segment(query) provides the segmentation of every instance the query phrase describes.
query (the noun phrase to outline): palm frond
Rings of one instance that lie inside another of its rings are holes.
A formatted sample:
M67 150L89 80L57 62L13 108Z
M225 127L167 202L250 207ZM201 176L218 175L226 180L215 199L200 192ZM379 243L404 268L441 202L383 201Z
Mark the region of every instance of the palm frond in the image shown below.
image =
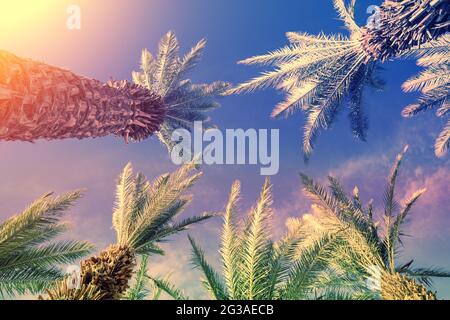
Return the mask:
M403 88L405 92L420 91L422 94L417 103L409 105L403 110L402 115L405 117L411 117L419 113L433 109L437 109L436 114L439 117L444 118L448 116L450 108L449 98L450 86L450 36L446 34L441 37L422 46L412 51L412 55L419 57L418 64L428 68L420 74L410 79L403 84ZM437 157L442 157L446 155L450 141L450 122L447 123L436 140L435 145L435 153Z
M272 210L271 208L272 200L270 180L266 179L261 192L260 197L256 205L250 212L246 223L242 241L242 252L241 257L242 261L241 268L241 277L247 281L244 285L243 295L250 300L258 300L265 296L268 288L264 285L269 274L269 264L273 248L270 239L270 226L269 222L272 216Z
M412 278L416 279L421 283L422 283L427 286L431 286L433 283L433 278L450 278L450 272L442 269L440 268L436 268L430 267L432 268L408 268L401 270L399 270L399 272L407 275Z
M435 143L435 152L436 156L441 157L443 157L447 152L450 146L450 120L448 120L447 123L441 132Z
M313 149L313 145L320 132L330 128L343 104L348 103L350 107L350 117L352 129L355 136L364 141L368 124L362 108L363 100L363 93L366 86L375 86L374 75L377 69L374 61L364 50L361 41L361 29L355 22L354 12L355 1L353 0L348 4L343 0L334 0L334 4L341 18L345 23L351 34L350 38L340 35L332 36L322 35L314 36L304 33L287 33L290 45L263 55L243 60L241 64L254 64L271 65L275 67L273 71L263 72L260 76L239 85L229 91L229 93L238 94L273 87L286 93L286 99L275 107L272 113L273 118L283 114L290 115L298 108L306 113L306 121L304 127L303 149L306 161L310 156Z
M311 246L303 248L300 254L297 258L291 270L285 286L281 291L281 299L296 300L303 299L307 299L313 290L319 276L323 272L327 269L329 258L329 251L332 247L333 241L330 237L326 237L314 242Z
M432 66L425 70L421 74L410 79L404 83L402 87L405 92L420 91L423 93L428 93L433 90L449 83L450 81L450 70L447 66L443 67L434 67Z
M202 250L190 236L189 239L192 247L192 251L193 255L192 260L194 266L201 269L205 278L202 282L207 290L215 299L220 300L227 300L227 295L226 290L220 277L216 271L209 265L205 258L204 253Z
M356 24L355 19L355 8L356 0L351 0L350 4L346 7L346 1L344 0L334 0L334 5L339 14L339 15L341 19L345 24L347 28L351 33L355 33L360 32L360 27Z
M395 263L394 259L395 255L395 248L397 239L394 237L396 233L391 231L395 229L395 218L394 216L399 207L399 205L395 198L396 183L399 170L401 164L404 156L408 150L408 146L405 146L404 150L398 155L389 175L388 182L384 196L384 215L383 217L385 225L385 228L387 231L383 241L385 245L386 249L388 266L390 271L393 271L395 268Z
M224 216L222 236L222 243L220 251L223 263L223 272L229 298L233 300L239 296L239 283L241 279L239 279L240 274L238 269L239 257L238 247L239 237L235 223L234 216L237 210L237 205L240 194L240 185L239 180L233 183L230 193Z
M397 242L401 243L401 239L400 236L402 235L401 228L405 221L412 208L414 205L418 200L426 191L426 189L421 189L414 192L414 193L407 202L405 206L397 216L391 226L391 228L387 231L391 234L389 236L392 242L396 243Z
M171 85L179 67L179 46L178 41L175 36L174 32L170 31L160 40L157 58L155 61L155 83L156 87L154 89L159 95L163 97L166 95L167 91L171 89Z
M129 288L125 295L125 300L145 300L150 293L148 286L147 288L148 276L147 272L148 264L148 255L143 255L141 259L140 265L135 277L135 282L133 286Z
M133 202L132 204L135 184L133 174L133 169L131 163L128 163L123 170L119 178L116 189L116 202L115 207L113 213L113 227L116 231L117 239L119 243L123 243L127 241L129 225L128 224L129 219L127 219L132 210Z
M55 281L63 278L63 273L55 266L73 263L93 250L93 246L86 242L66 241L50 242L67 229L67 225L60 221L63 215L81 195L81 191L75 191L55 198L50 194L45 195L36 201L20 214L12 217L0 224L0 296L28 293L38 293L47 288Z
M214 214L207 213L178 221L174 220L181 214L191 201L191 196L185 194L203 173L195 171L195 164L188 164L181 167L173 173L162 175L151 184L141 173L134 176L131 164L127 164L118 181L116 196L116 203L113 215L113 225L117 234L117 239L120 244L130 246L139 254L163 254L162 250L155 244L166 239L170 236L185 230L191 225L212 218Z
M154 278L149 276L148 278L152 280L158 288L167 294L172 298L175 300L181 301L190 300L187 296L184 295L184 293L166 280L162 279Z

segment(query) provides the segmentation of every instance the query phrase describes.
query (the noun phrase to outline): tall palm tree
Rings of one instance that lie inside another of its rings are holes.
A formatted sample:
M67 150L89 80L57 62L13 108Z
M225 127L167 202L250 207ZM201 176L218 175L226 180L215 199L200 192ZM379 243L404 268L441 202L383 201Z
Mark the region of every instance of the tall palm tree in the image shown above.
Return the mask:
M331 193L308 177L302 174L302 178L306 193L316 204L318 213L312 219L314 223L305 226L301 221L296 224L303 227L303 232L313 233L317 229L326 234L332 234L336 237L331 265L337 276L326 279L325 286L335 286L339 289L345 288L350 292L374 298L378 297L389 300L431 300L436 299L436 294L427 290L426 286L430 284L433 277L450 277L450 272L435 268L412 268L413 261L403 264L397 264L399 250L403 244L402 238L405 234L404 225L414 205L424 193L425 189L417 190L402 207L397 201L395 190L400 166L407 148L403 152L399 154L391 171L384 196L384 210L381 214L381 223L375 220L377 215L374 211L372 201L367 205L363 205L356 187L352 196L347 195L339 181L335 178L329 177Z
M419 113L435 109L437 117L448 118L450 110L450 35L446 34L437 40L412 51L412 54L419 56L418 65L428 68L417 76L412 78L403 84L403 88L406 92L419 91L423 94L417 103L407 106L402 113L404 117L411 117ZM445 155L450 145L450 120L448 120L435 143L435 153L439 158Z
M193 198L185 193L201 176L201 172L194 172L195 165L191 164L185 165L174 172L169 174L164 174L151 183L141 174L133 175L132 164L128 164L120 175L116 193L116 201L113 213L113 227L116 233L117 242L104 250L97 255L81 262L81 286L77 289L67 288L63 280L58 287L48 291L49 299L88 299L94 296L99 299L121 299L129 287L129 282L133 275L137 255L163 254L164 250L157 245L169 237L186 229L193 224L203 221L214 215L209 213L176 221L176 217L183 212Z
M450 31L450 4L448 0L385 0L380 9L376 28L366 28L364 38L365 48L375 59L385 60L397 56L403 52L408 51L413 47L420 46L428 42L436 39L440 36Z
M87 242L69 241L52 241L68 229L68 225L60 221L64 214L82 194L77 191L54 197L50 194L45 195L37 200L21 213L12 217L0 224L0 298L9 295L30 293L35 294L40 292L52 285L55 281L63 278L65 273L55 266L72 263L93 251L93 246Z
M222 276L206 261L203 251L193 239L189 237L193 250L193 262L196 267L200 268L204 276L202 282L206 289L214 299L223 300L254 300L299 299L316 298L314 284L322 275L328 265L328 258L331 254L332 237L323 237L314 241L306 241L294 233L289 233L281 240L275 243L271 238L270 232L273 212L271 207L272 201L270 182L266 180L259 199L255 205L249 212L246 220L238 223L235 219L240 193L240 182L234 182L225 211L220 251L223 267ZM154 280L156 285L176 299L186 299L183 293L172 286L166 281Z
M353 136L365 141L368 122L363 109L363 97L366 86L381 90L384 84L378 78L379 63L389 58L401 56L411 49L429 42L449 30L448 1L433 0L415 1L396 1L386 0L381 9L378 26L359 27L355 21L355 8L356 0L351 0L348 6L345 0L333 0L340 17L351 36L336 35L328 36L322 34L317 36L292 32L286 33L291 45L261 56L257 56L241 61L242 64L252 64L273 65L276 69L230 89L228 93L242 93L270 87L274 87L286 93L287 99L276 106L272 113L273 118L283 115L289 116L298 108L306 113L306 123L304 127L303 148L306 158L310 157L316 138L320 131L330 128L342 107L347 104ZM418 25L416 19L422 19Z
M183 78L189 70L195 66L206 43L202 41L183 59L178 58L178 46L174 35L171 31L161 41L158 58L153 60L146 49L142 56L143 74L135 73L133 77L137 84L132 84L125 81L111 81L105 84L89 78L77 75L69 71L27 59L23 59L4 51L0 51L0 139L30 141L41 139L52 140L70 138L93 138L114 135L123 137L126 142L143 140L156 133L168 145L172 129L189 127L193 121L203 119L200 115L218 105L213 99L220 95L229 84L218 82L208 85L196 85Z
M155 93L160 97L165 108L166 112L164 121L156 133L159 139L170 149L173 144L171 140L171 135L172 131L178 128L184 128L191 131L194 121L204 121L204 128L208 127L208 112L220 106L214 99L224 94L226 90L230 88L230 84L222 81L217 81L210 84L195 84L185 77L190 71L195 68L202 56L206 43L205 39L200 40L186 55L180 56L180 50L178 40L173 32L169 31L161 40L157 54L155 57L146 49L142 50L140 71L132 74L134 83Z

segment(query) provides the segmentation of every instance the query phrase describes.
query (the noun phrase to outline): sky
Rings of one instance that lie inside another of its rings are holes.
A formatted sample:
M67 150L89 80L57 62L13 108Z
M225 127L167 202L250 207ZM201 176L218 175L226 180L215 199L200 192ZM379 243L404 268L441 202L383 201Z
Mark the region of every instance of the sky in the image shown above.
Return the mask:
M209 1L205 0L39 0L0 0L0 49L72 70L77 73L104 81L111 79L130 79L132 70L138 70L140 51L145 47L154 53L160 38L169 30L175 31L184 53L202 38L208 39L204 58L190 77L196 82L227 81L237 84L256 76L262 69L236 64L239 60L276 49L287 44L285 32L299 31L317 34L346 33L330 0L246 0ZM311 202L304 197L297 173L302 172L324 182L329 174L341 179L349 192L358 184L362 197L367 201L374 198L378 212L382 209L382 196L387 175L396 155L407 143L410 147L399 177L398 198L405 201L416 189L426 187L428 191L415 207L408 225L408 235L401 256L402 261L414 260L417 266L438 266L450 270L450 186L450 158L436 159L433 150L434 140L444 123L431 113L412 119L403 119L400 114L402 109L418 97L414 94L404 94L400 84L420 70L413 61L389 61L383 65L382 77L387 83L383 92L367 92L365 102L370 119L367 143L357 141L352 137L346 115L341 114L335 126L320 136L314 153L309 163L304 163L301 148L303 114L297 113L286 119L270 119L270 111L284 97L272 89L249 94L222 98L222 107L211 114L212 120L220 129L247 128L280 129L280 172L272 177L274 200L274 236L284 233L285 218L310 212ZM48 191L59 193L85 187L85 195L66 217L74 226L67 236L76 239L93 241L100 250L115 240L110 221L118 172L130 161L136 170L151 178L175 169L162 145L155 138L136 144L125 145L119 138L103 138L94 140L39 141L35 143L0 142L0 221L20 211L36 198ZM184 216L223 209L232 181L239 179L242 183L242 215L256 199L264 179L259 173L259 166L237 166L203 166L204 175L192 191L195 199ZM153 275L171 273L171 281L195 299L208 297L199 284L201 274L190 265L190 250L186 232L164 245L166 256L152 258L149 269ZM221 219L216 219L194 227L189 232L205 250L212 265L219 266L218 250ZM67 7L70 3L81 7L81 30L66 29ZM363 25L368 17L366 8L381 1L360 0L357 6L357 20ZM435 288L443 298L450 298L450 280L436 282Z

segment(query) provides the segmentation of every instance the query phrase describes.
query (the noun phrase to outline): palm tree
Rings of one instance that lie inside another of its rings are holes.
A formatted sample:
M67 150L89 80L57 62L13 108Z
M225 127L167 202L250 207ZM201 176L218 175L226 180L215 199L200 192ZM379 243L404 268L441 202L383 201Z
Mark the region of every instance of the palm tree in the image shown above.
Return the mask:
M60 284L59 288L48 291L50 299L69 299L82 296L81 292L87 291L103 300L122 298L129 287L129 282L132 277L138 255L165 254L158 244L164 241L169 237L186 229L193 224L206 220L215 215L208 213L177 221L176 217L183 212L193 198L185 193L201 176L201 172L194 172L195 165L188 164L169 174L164 174L151 183L141 173L134 176L131 164L127 164L120 176L116 193L116 201L113 214L113 227L116 233L117 242L95 256L81 262L81 287L77 289L71 289L65 290L64 284Z
M87 242L69 241L52 241L68 229L68 225L60 221L65 213L82 194L78 191L57 197L47 194L37 200L21 213L12 217L0 224L0 297L17 294L36 294L53 285L55 281L63 278L64 274L56 265L70 264L86 255L92 251L93 246Z
M450 104L449 100L450 90L450 35L447 34L435 41L425 45L411 52L420 58L418 62L419 65L428 68L417 76L412 78L403 84L403 88L406 92L417 91L421 91L422 95L417 104L412 104L406 107L401 114L406 117L410 117L422 112L435 109L437 117L447 118L450 110ZM450 144L450 119L447 123L437 139L435 145L435 153L439 158L446 154Z
M0 139L30 141L41 139L53 140L57 139L74 138L80 139L101 137L112 135L123 137L126 142L143 140L156 133L168 145L172 129L188 127L193 121L202 119L199 115L219 105L212 100L222 93L228 84L219 82L208 85L195 85L182 78L197 62L206 42L202 40L182 61L178 56L178 46L174 35L170 32L161 42L158 58L153 61L148 51L144 51L142 58L143 74L134 73L134 80L139 84L131 84L126 81L111 81L105 84L98 81L77 75L69 71L27 59L23 59L4 51L0 51ZM136 81L145 78L144 82Z
M214 299L223 300L250 300L303 299L316 297L314 285L328 266L327 258L331 253L332 237L323 237L314 241L307 241L299 237L294 233L289 233L281 240L275 243L270 238L271 220L273 212L271 208L272 200L270 182L266 180L259 199L255 206L251 209L245 222L237 223L235 219L240 193L240 182L234 182L225 211L220 251L223 267L222 276L206 261L203 251L191 237L189 237L193 250L193 262L196 267L200 268L204 276L202 282L206 289ZM176 299L186 299L185 295L165 281L153 279L158 287L166 292Z
M400 249L403 244L402 238L405 234L404 225L414 205L424 193L425 189L415 191L403 207L396 200L395 191L399 169L407 148L403 152L399 154L389 176L384 198L384 211L382 215L382 229L379 222L375 220L376 214L373 209L373 204L363 205L357 187L352 196L347 195L338 180L334 178L329 177L331 193L308 177L302 174L302 178L306 194L316 203L318 214L309 218L314 222L307 224L297 221L297 225L301 226L303 232L310 233L318 232L335 235L336 239L330 264L337 276L326 279L324 284L329 288L335 287L339 290L345 289L353 294L362 295L373 298L379 297L389 300L431 300L436 299L436 294L427 290L426 286L431 284L432 277L450 277L450 272L435 268L412 268L413 261L403 264L398 264L397 259Z
M230 93L238 93L247 92L272 86L287 93L286 100L277 105L272 113L273 117L292 114L296 109L300 109L306 113L306 123L304 129L303 149L306 157L310 156L315 138L322 129L326 129L330 127L343 103L348 101L352 130L355 136L363 140L366 140L367 121L362 108L363 93L367 86L378 88L382 88L382 82L377 79L378 64L364 49L361 40L364 30L356 24L354 18L354 0L348 8L342 0L335 0L334 2L340 16L350 33L350 37L339 35L328 36L322 35L315 36L304 33L288 32L287 36L291 44L283 48L262 56L258 56L241 61L242 64L253 64L274 65L276 70L264 74L231 90Z
M348 105L352 132L357 139L365 140L368 123L362 106L364 92L366 87L382 89L384 83L377 78L380 63L388 58L402 56L409 50L421 45L428 43L449 30L448 13L448 1L433 0L417 1L386 1L381 8L379 25L362 27L358 26L355 21L355 8L356 0L351 0L348 6L345 0L334 0L334 4L350 35L349 37L341 35L328 36L324 35L314 36L303 33L286 33L291 45L261 56L257 56L241 61L242 64L252 64L273 65L276 69L229 90L229 93L242 93L270 87L274 87L286 93L287 99L276 106L272 113L273 118L283 115L289 116L298 108L306 113L306 123L304 127L303 148L306 158L310 157L317 136L321 130L329 129L344 104Z
M191 131L194 121L209 121L206 113L220 106L214 99L219 96L223 95L230 86L230 84L225 82L219 81L208 84L194 84L190 80L185 78L190 71L195 68L203 53L206 43L205 38L200 41L185 55L181 57L179 52L180 50L177 38L173 32L169 31L160 41L158 53L155 57L146 49L142 50L141 61L141 70L132 74L134 83L155 93L160 97L166 110L164 121L156 134L160 140L170 149L173 144L171 140L171 133L178 128L184 128ZM204 127L208 128L208 123L204 123Z

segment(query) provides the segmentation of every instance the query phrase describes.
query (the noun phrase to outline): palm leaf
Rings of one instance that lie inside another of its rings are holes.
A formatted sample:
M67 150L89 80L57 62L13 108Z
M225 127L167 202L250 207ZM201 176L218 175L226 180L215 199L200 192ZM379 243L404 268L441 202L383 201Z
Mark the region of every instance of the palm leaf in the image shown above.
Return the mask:
M194 266L201 269L206 279L202 281L207 291L211 293L215 299L220 300L227 300L227 296L225 288L219 276L215 270L209 265L204 256L204 252L202 250L195 242L190 236L189 239L192 247L192 251L193 255L192 262Z

